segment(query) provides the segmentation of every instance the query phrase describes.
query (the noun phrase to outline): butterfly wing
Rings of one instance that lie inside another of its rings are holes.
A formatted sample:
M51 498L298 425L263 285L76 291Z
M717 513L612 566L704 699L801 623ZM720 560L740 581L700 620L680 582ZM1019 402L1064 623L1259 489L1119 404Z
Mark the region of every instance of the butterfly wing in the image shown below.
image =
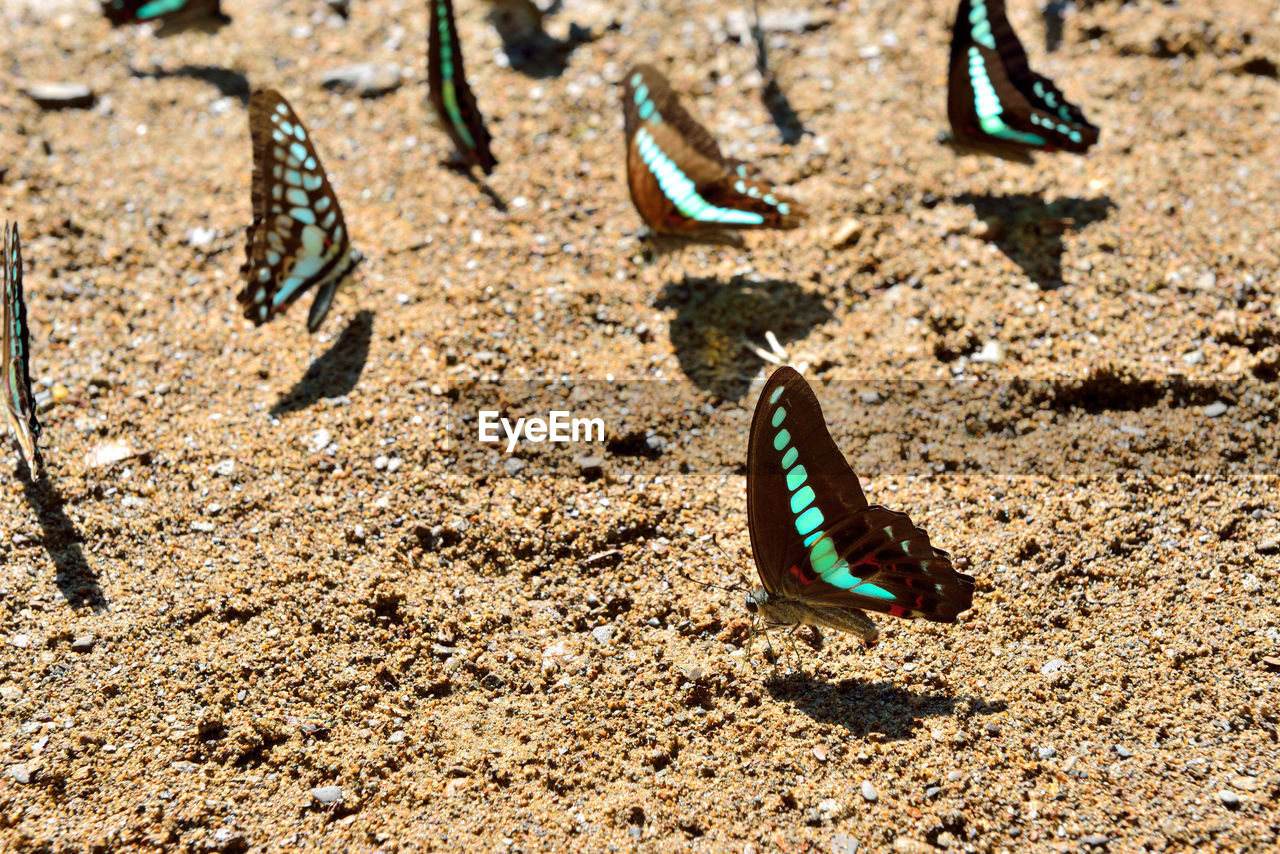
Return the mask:
M1056 116L1059 121L1081 128L1083 151L1097 141L1099 129L1088 121L1081 109L1067 101L1061 90L1049 79L1031 70L1027 54L1008 19L1004 0L986 0L987 13L997 50L1003 63L1005 73L1012 84L1036 108ZM1061 148L1071 150L1066 143Z
M455 20L452 0L429 0L430 11L428 51L428 80L431 100L441 123L460 153L483 170L486 175L491 174L497 163L490 149L491 139L465 76L462 53Z
M220 0L102 0L102 11L113 26L119 26L152 22L161 24L165 33L185 28L206 25L220 26L230 22L230 18L223 14L220 8Z
M972 604L973 578L955 571L947 553L931 546L927 533L913 524L906 514L868 505L857 477L830 436L814 393L800 374L790 367L781 367L766 382L753 417L748 450L748 512L753 555L764 586L771 593L813 604L877 611L903 617L949 622Z
M960 148L976 150L1029 164L1031 152L1063 150L1081 154L1097 141L1098 129L1085 120L1082 112L1064 99L1060 90L1047 79L1029 70L1026 53L1008 21L1003 0L961 0L953 28L949 72L948 113L955 145Z
M639 65L628 71L623 98L628 180L633 202L649 228L660 234L689 236L722 233L730 229L773 228L796 228L806 219L807 213L797 201L778 192L758 171L739 161L726 160L712 136L685 111L663 75L651 66Z
M43 461L37 442L42 430L37 418L29 371L29 332L23 291L21 250L17 225L13 224L5 227L3 243L3 371L6 411L10 425L18 441L33 478L41 476Z
M245 316L261 326L314 286L317 290L308 318L308 330L315 332L327 312L337 288L363 257L351 248L343 214L309 136L288 102L276 90L260 89L252 93L249 112L254 164L252 187L253 222L248 233L245 264L240 268L246 283L237 298L245 307Z

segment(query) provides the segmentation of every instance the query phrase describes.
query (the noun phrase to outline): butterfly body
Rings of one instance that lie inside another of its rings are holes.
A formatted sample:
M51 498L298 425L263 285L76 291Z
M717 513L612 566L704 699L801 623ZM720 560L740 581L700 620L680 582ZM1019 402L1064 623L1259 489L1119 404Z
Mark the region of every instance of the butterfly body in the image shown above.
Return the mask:
M1028 164L1034 151L1084 153L1098 140L1099 132L1049 79L1030 70L1027 54L1007 18L1004 0L961 0L953 28L949 72L948 113L952 133L944 141L963 153L984 153Z
M788 598L781 594L772 594L762 586L747 594L744 605L750 613L759 617L767 630L796 627L804 625L821 628L828 628L858 636L868 645L874 644L879 638L879 629L863 611L853 608L814 605L797 598Z
M685 111L664 76L650 65L637 65L627 72L623 97L628 183L633 203L652 233L659 238L740 246L743 240L736 232L746 229L791 229L802 225L808 213L798 201L779 192L756 168L741 161L724 157L712 135Z
M469 165L479 166L486 176L492 173L497 163L490 149L491 138L466 79L452 0L429 0L428 80L432 104L443 127L453 142L460 158Z
M763 586L747 595L746 608L763 622L765 631L786 626L811 625L852 633L873 644L879 631L866 612L875 611L903 618L951 622L972 604L973 578L954 570L947 552L933 547L926 532L914 525L906 514L868 503L855 474L829 435L816 397L801 375L788 366L774 372L764 387L753 418L748 453L748 513L753 555Z
M340 284L352 273L365 256L351 245L342 211L305 128L283 96L271 89L254 90L250 103L250 130L254 159L252 202L254 220L248 232L245 264L240 268L246 283L237 298L245 307L245 316L259 326L283 311L307 290L316 289L307 320L310 332L318 330Z
M17 225L5 227L3 243L3 329L0 335L2 342L2 367L6 416L33 478L40 476L44 463L37 443L42 431L37 417L29 370L29 330L23 291L21 250Z
M230 22L230 18L221 12L220 0L103 0L102 7L103 12L113 26L147 23L159 23L162 28L161 32L166 34L180 30L193 28L216 29Z

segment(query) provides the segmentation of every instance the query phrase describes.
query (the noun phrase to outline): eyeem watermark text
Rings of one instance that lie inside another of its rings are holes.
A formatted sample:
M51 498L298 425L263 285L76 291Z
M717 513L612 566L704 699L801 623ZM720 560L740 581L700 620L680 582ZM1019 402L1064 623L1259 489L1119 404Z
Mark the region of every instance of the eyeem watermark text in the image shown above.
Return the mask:
M601 443L605 441L605 426L602 418L576 418L567 410L551 410L546 418L536 416L517 418L514 423L500 415L499 410L480 410L478 422L478 437L480 442L495 443L502 441L502 434L506 436L506 453L511 454L519 442L538 444L546 442L559 443L581 443L594 442Z

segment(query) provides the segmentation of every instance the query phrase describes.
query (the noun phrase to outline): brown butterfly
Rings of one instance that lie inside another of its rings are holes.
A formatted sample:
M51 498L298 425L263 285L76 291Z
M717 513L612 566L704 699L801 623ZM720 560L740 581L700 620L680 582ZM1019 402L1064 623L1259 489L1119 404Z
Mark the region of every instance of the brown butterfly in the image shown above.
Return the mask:
M736 232L743 229L789 229L799 227L809 214L795 199L780 194L757 169L741 161L725 158L711 135L683 109L665 77L650 65L637 65L627 72L623 100L627 154L627 175L633 203L655 237L738 246L744 242Z
M1008 19L1003 0L961 0L953 28L950 59L948 111L952 134L942 140L963 153L985 153L1018 162L1032 163L1032 152L1061 150L1084 154L1098 139L1100 129L1088 122L1081 110L1067 101L1061 91L1049 79L1030 70L1027 55Z
M245 263L240 270L246 282L237 298L245 307L245 316L258 325L267 322L312 287L318 288L308 314L308 330L315 333L327 313L339 285L365 257L351 245L342 211L304 126L282 95L273 89L257 89L251 95L249 115L254 162L252 200L254 220L248 231Z
M762 390L751 425L747 469L748 520L754 560L763 586L746 595L746 608L761 619L763 631L807 625L853 633L870 645L879 638L878 628L864 611L877 611L900 617L954 623L958 614L972 606L974 578L954 570L948 553L932 546L927 533L913 524L906 514L868 503L859 480L828 432L817 398L800 373L785 365L774 372Z
M491 174L497 163L490 149L491 139L465 77L461 48L451 0L429 0L430 11L428 53L428 79L431 100L442 125L452 140L459 155L467 163L479 166L486 175Z

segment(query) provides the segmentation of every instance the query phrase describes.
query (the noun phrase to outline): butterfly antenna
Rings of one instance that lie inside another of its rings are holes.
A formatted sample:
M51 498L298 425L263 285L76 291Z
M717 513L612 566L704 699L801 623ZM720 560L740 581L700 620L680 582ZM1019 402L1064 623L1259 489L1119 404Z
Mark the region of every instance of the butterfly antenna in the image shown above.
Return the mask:
M732 565L734 558L718 543L718 535L714 533L709 536L712 543ZM750 582L746 575L739 569L735 570L739 578L742 587L750 589ZM734 589L740 589L736 584Z
M677 571L676 574L697 585L705 589L717 589L729 592L735 592L741 588L737 585L729 587L707 583L694 578L683 572Z

